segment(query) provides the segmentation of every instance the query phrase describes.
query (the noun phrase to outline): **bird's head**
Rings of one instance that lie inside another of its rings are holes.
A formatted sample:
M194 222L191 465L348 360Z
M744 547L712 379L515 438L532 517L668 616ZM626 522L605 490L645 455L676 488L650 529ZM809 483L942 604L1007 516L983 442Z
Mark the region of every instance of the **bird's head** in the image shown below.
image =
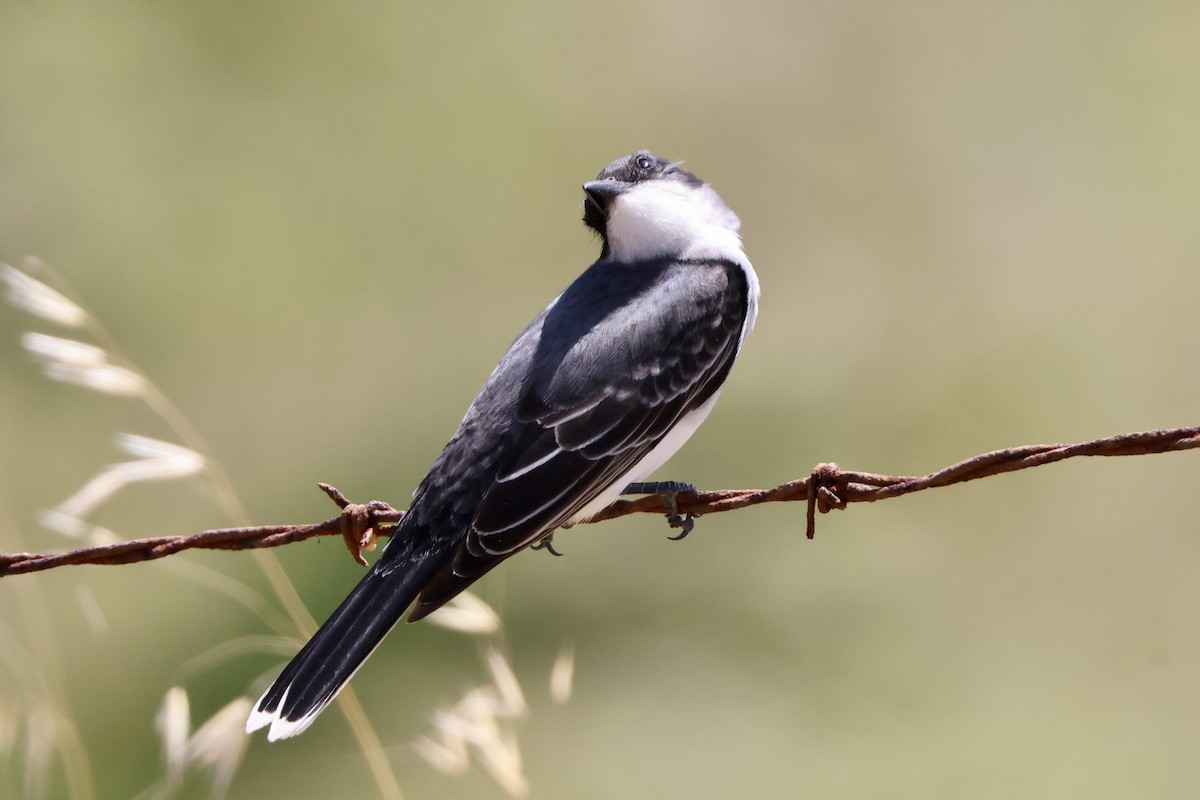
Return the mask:
M731 247L740 252L739 220L711 186L679 165L642 150L617 160L601 171L595 180L584 184L584 222L603 237L603 255L625 263L666 257L695 258L719 256Z

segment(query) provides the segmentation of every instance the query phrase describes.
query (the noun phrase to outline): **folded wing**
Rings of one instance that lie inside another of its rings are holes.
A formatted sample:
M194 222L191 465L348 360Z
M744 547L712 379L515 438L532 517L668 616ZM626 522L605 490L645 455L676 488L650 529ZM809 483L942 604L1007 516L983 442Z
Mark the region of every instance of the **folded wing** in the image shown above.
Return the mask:
M544 537L629 473L680 420L710 399L725 379L739 348L748 305L745 275L738 265L718 262L665 262L638 276L596 275L592 285L573 291L590 276L588 272L545 312L531 358L536 366L527 373L538 378L522 388L517 423L499 468L476 508L470 528L454 559L424 587L410 620L420 618L452 597L503 559ZM638 292L635 303L602 304L622 311L601 316L575 299L603 297L606 292Z

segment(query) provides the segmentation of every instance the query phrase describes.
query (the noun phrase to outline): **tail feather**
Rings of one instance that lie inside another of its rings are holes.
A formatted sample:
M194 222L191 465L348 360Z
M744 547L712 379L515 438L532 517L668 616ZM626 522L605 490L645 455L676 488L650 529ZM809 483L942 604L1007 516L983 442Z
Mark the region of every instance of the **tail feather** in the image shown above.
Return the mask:
M303 647L259 700L247 721L247 733L269 726L268 739L272 741L297 735L305 730L335 697L395 625L440 564L440 559L428 557L399 570L387 557L376 563L307 644Z

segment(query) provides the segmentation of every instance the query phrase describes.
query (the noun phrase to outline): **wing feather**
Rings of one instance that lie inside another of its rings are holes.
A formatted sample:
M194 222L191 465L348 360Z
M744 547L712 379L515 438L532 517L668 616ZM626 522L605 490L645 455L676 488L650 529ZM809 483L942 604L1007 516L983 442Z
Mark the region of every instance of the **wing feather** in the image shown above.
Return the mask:
M529 380L522 386L516 423L496 446L500 453L494 479L484 488L462 546L450 564L426 585L411 619L419 618L452 597L504 558L543 538L633 469L682 417L708 400L724 380L740 345L749 302L745 274L737 264L716 261L692 263L665 262L640 274L588 286L573 297L573 290L588 277L588 272L544 313L535 353L527 354ZM612 294L631 296L612 303ZM635 305L637 317L625 314Z

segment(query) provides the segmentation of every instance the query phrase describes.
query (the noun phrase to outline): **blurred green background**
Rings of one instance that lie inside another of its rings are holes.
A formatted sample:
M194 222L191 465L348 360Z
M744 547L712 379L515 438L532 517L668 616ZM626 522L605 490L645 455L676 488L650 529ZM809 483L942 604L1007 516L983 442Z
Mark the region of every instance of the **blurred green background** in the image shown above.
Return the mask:
M661 475L709 488L766 486L805 475L817 461L894 474L923 473L987 449L1197 423L1200 273L1200 6L1193 3L750 2L572 4L7 2L0 6L0 259L45 258L202 433L257 523L317 521L331 512L314 481L402 506L513 334L597 255L597 244L580 223L580 185L616 156L646 146L709 179L737 212L764 290L760 320L714 416ZM1063 463L823 517L809 543L800 506L762 507L704 519L686 543L669 542L661 519L632 517L559 535L566 558L520 555L478 585L506 620L506 647L532 706L519 735L533 797L1194 797L1200 789L1200 539L1194 502L1200 454ZM197 724L281 664L280 655L252 654L189 672L188 661L240 636L270 632L258 616L160 565L64 569L0 582L9 653L32 648L33 664L0 663L7 673L31 668L59 688L44 696L10 673L0 694L0 796L27 792L29 709L47 700L77 727L97 797L132 797L163 775L153 717L169 685L184 682ZM36 521L118 455L114 431L177 439L139 403L45 381L17 344L20 332L53 328L5 306L0 341L0 547L7 552L69 546ZM423 624L396 632L354 681L409 798L504 796L480 769L451 778L429 768L412 750L434 712L486 677L474 640ZM342 716L332 712L296 742L252 741L229 798L371 796L377 790ZM126 537L189 532L231 523L196 481L131 487L94 520ZM360 574L334 541L289 546L278 555L314 616L327 615ZM576 695L563 707L549 701L545 677L564 642L577 649ZM220 571L269 597L269 587L248 554L176 556ZM46 797L68 791L56 762L46 772ZM181 796L206 797L207 782L193 776Z

